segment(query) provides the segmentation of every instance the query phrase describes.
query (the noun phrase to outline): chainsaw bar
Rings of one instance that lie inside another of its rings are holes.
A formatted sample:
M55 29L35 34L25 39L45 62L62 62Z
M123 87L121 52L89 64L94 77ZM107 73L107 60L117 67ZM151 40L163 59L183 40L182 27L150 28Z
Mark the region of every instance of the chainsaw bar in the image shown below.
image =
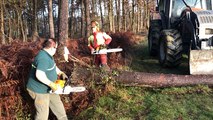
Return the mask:
M120 48L114 48L110 49L102 49L98 51L95 51L91 54L105 54L113 52L120 52L124 49Z
M61 88L58 89L55 91L53 93L51 89L50 93L59 94L69 94L73 92L82 92L86 90L86 88L84 87L72 87L68 85L69 86L65 86L63 89Z

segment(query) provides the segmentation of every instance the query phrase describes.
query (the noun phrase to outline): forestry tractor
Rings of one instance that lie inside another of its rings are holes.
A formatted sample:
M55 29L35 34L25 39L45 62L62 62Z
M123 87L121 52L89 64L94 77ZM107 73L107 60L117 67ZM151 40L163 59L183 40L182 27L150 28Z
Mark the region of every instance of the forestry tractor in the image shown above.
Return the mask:
M158 56L159 63L165 67L177 67L182 62L181 60L184 55L187 56L188 60L189 70L189 74L213 74L213 0L158 0L157 5L155 12L151 16L149 29L148 40L149 51L150 55L154 56Z

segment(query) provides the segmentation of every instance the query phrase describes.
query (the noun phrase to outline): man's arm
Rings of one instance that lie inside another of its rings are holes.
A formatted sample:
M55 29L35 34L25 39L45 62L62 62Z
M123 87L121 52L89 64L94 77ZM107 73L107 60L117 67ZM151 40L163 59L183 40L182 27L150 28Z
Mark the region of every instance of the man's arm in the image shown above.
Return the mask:
M37 67L35 75L37 79L43 83L48 86L54 91L58 89L58 87L55 83L48 79L48 78L45 72L44 72L47 67L48 69L47 64L47 60L45 58L41 57L42 58L38 59L39 63L38 61L39 64L37 64Z
M42 71L37 69L36 72L36 78L43 83L49 86L49 85L53 82L49 80L46 75L45 72Z
M58 89L58 85L48 79L45 73L46 72L44 72L40 70L36 70L36 75L37 79L48 86L54 91L56 91Z
M56 71L57 75L60 75L62 72L56 65Z
M92 42L94 38L93 39L93 35L91 35L90 37L89 35L88 42L88 46L90 49L90 50L94 49L91 43Z
M103 35L103 36L105 40L105 44L108 45L112 40L112 39L109 35L104 32Z
M94 36L92 34L88 39L88 46L91 52L91 55L95 50L92 45L91 42L92 41L94 40Z
M62 80L67 80L68 78L69 77L56 66L56 71L57 75L59 75L60 76Z

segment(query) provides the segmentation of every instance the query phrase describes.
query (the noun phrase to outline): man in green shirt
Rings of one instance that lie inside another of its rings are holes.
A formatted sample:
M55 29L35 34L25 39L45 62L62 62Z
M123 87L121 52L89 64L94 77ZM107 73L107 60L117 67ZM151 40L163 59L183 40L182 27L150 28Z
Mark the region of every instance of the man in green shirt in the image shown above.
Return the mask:
M51 38L46 40L43 44L43 49L39 52L35 58L33 64L32 62L32 67L30 72L28 81L27 85L27 89L29 93L30 96L34 99L34 103L36 110L35 120L47 120L49 115L49 107L59 120L67 120L67 116L65 111L64 106L58 94L49 93L50 90L55 91L57 90L59 86L54 83L57 79L57 75L61 75L63 78L67 78L66 74L59 69L56 65L55 60L54 62L53 55L56 53L57 43L54 39Z

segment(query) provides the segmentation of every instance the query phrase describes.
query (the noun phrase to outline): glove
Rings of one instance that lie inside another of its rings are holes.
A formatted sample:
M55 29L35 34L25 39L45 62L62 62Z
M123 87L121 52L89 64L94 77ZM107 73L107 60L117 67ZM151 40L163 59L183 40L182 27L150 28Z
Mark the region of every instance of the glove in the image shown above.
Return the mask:
M100 49L100 46L98 46L95 50L97 53Z
M108 46L106 44L102 44L101 43L100 48L106 48Z
M92 54L96 51L94 49L91 49L91 54Z
M69 79L68 78L68 76L63 72L61 73L60 74L60 79L65 80Z
M58 85L52 82L49 84L49 86L52 90L54 92L59 88Z

